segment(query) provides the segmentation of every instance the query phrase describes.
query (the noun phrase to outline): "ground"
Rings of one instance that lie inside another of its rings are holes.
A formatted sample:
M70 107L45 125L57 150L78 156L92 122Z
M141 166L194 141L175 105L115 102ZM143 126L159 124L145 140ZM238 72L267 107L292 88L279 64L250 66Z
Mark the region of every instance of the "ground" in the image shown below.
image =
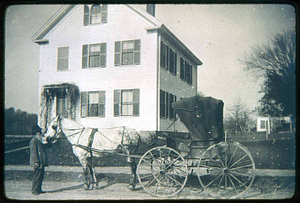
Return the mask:
M51 167L47 168L43 185L43 190L48 192L37 196L31 194L31 177L32 172L29 167L13 166L5 167L5 185L4 189L6 198L18 200L100 200L107 199L111 200L142 199L148 199L152 200L159 199L150 195L138 184L135 191L131 191L127 188L130 177L130 168L126 167L106 167L96 168L100 188L88 191L83 189L83 179L80 167ZM244 199L288 199L293 198L295 191L295 171L291 170L286 171L264 170L259 170L256 180L252 186L241 198ZM191 176L183 190L178 195L167 199L223 199L221 194L215 193L203 192L196 176Z

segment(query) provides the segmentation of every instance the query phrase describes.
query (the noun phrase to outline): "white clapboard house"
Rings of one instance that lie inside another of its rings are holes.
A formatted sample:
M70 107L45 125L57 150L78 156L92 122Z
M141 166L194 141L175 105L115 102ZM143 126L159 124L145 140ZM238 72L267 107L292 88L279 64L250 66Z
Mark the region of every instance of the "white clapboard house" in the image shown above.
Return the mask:
M165 131L175 118L171 103L181 98L195 96L197 92L197 68L202 62L163 24L154 17L155 9L154 5L145 5L145 10L139 5L125 5L96 4L92 5L63 5L32 38L33 42L38 43L40 48L39 57L39 124L45 128L50 119L59 114L67 118L73 119L85 126L97 128L105 128L117 126L127 126L138 130Z

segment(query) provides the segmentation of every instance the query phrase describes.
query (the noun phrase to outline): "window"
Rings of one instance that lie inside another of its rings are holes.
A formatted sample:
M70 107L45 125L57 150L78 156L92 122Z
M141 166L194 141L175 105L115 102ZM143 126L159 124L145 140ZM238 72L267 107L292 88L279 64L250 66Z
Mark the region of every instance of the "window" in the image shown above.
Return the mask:
M58 50L58 57L57 66L57 70L68 70L69 53L69 47L59 47Z
M82 56L82 68L84 69L88 67L89 68L102 67L106 67L106 43L98 43L100 44L83 45Z
M177 98L176 96L170 93L169 108L170 109L169 112L169 117L171 120L175 118L175 114L174 109L172 105L173 102L176 102Z
M115 90L114 93L114 116L139 116L139 105L140 101L139 100L140 94L140 90L138 89L132 89L130 90Z
M185 80L188 84L192 85L192 65L190 64L182 58L180 58L180 77L184 82Z
M140 63L140 59L141 45L140 40L132 40L128 41L125 41L121 42L119 41L115 42L115 66L124 65L139 65Z
M107 5L105 4L95 4L91 6L85 5L84 8L84 26L91 24L107 23Z
M59 91L57 91L57 103L56 107L57 115L59 115L65 118L68 118L68 110L69 106L68 103L68 98L66 94L66 90L64 89L59 89Z
M165 70L169 70L169 72L176 76L177 72L177 53L168 46L165 43L161 42L161 56L160 63L161 67L165 69Z
M177 97L174 95L170 93L166 92L162 90L160 90L160 116L161 118L165 118L174 119L174 108L172 107L172 103L175 102L176 102Z
M90 92L81 92L81 117L105 117L105 91L92 91Z

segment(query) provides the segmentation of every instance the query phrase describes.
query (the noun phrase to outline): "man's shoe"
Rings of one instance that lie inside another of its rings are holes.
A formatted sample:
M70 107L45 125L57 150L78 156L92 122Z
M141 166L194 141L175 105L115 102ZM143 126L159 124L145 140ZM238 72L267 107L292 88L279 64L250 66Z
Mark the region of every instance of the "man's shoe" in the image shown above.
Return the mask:
M39 190L39 194L48 193L46 192L41 190L40 192Z
M39 195L39 193L37 192L32 192L33 195Z

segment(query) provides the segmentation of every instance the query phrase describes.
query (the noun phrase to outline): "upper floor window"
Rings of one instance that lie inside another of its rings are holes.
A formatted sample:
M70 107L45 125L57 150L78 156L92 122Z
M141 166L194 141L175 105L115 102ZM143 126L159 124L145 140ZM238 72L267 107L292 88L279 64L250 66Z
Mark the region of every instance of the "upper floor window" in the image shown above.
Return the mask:
M128 90L114 90L114 116L139 116L140 90L138 89L132 89Z
M84 24L85 26L91 24L107 23L107 4L95 4L91 6L85 5L84 8Z
M124 42L116 41L115 44L115 66L124 65L138 65L140 64L140 60L141 44L140 40L132 40L128 41L122 41Z
M192 83L192 65L190 64L182 58L180 58L180 78L184 81L185 81L189 84L191 85Z
M102 67L106 67L106 43L101 43L97 44L83 45L82 56L82 68L89 68Z
M57 70L68 70L69 54L69 47L59 47L58 50L57 66Z
M160 56L161 54L160 61L160 66L166 70L169 70L169 72L175 75L177 74L177 53L167 45L161 41L161 51Z
M171 119L171 120L175 118L175 114L174 109L172 105L173 102L176 102L177 98L176 96L170 93L166 92L162 90L160 90L160 117L163 118L167 118Z
M90 92L81 92L81 117L105 117L105 91L92 91Z

